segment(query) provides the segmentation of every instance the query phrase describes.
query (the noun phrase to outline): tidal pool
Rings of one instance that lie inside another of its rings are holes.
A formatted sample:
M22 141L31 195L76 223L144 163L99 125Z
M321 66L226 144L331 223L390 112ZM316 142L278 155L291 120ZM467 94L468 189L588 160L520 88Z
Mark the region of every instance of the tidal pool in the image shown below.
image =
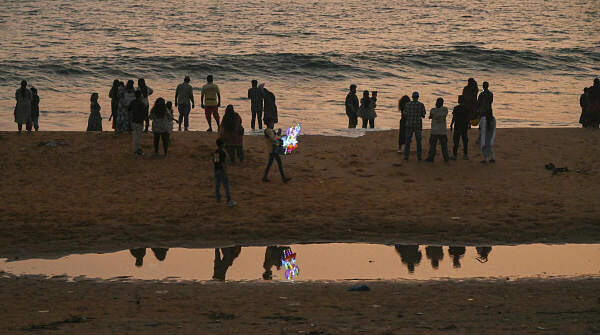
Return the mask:
M510 278L600 276L600 244L572 244L552 245L536 244L509 246L446 246L366 244L358 243L330 243L326 244L300 244L284 246L236 246L213 249L199 249L148 247L138 247L111 253L95 254L75 254L56 259L0 260L0 271L16 275L64 276L69 280L82 278L160 280L188 280L195 281L222 280L233 281L264 280L286 281L286 270L281 258L285 250L291 250L295 254L294 261L299 270L293 281L385 280L432 280L444 278L462 279L475 278Z

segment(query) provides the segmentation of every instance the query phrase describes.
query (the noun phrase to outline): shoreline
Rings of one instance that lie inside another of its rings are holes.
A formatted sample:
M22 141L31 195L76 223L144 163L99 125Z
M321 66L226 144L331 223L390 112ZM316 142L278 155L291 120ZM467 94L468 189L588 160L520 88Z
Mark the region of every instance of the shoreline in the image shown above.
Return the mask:
M356 242L440 244L594 243L600 241L600 208L596 205L600 191L600 132L577 129L498 129L496 149L498 164L483 166L479 163L480 152L471 139L469 161L442 162L439 151L435 163L415 162L414 151L406 164L397 152L397 131L376 131L357 138L302 135L300 142L300 151L283 159L284 170L294 178L289 184L281 183L276 171L271 171L269 184L260 181L266 160L264 142L260 136L245 136L246 162L229 167L233 197L239 205L232 209L216 205L209 154L214 150L216 135L203 132L173 133L169 157L135 157L130 154L131 136L110 133L46 132L19 136L13 132L0 132L1 175L0 184L8 200L0 205L0 219L4 232L0 238L0 257L32 257L127 249L135 245L161 245L171 247L210 247L230 245L268 245L277 242L307 243L352 241ZM543 166L549 162L569 168L569 172L553 176ZM53 147L38 146L38 142L60 139L69 145ZM142 149L151 152L152 135L142 136ZM423 130L424 153L428 147L428 130Z

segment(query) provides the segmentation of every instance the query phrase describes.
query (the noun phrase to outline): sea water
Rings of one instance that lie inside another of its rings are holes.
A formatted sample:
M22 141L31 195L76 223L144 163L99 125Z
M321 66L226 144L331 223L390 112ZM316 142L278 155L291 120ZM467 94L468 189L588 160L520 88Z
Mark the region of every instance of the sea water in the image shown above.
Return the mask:
M346 134L334 131L347 125L344 100L349 84L358 84L359 97L363 90L378 90L379 96L375 126L379 128L396 128L398 123L397 101L403 95L418 91L427 108L431 108L438 97L445 97L446 105L452 108L468 77L474 77L478 82L489 81L494 95L494 109L500 127L576 127L580 111L578 100L584 86L590 86L594 77L600 75L600 6L597 1L526 1L408 0L404 1L314 0L281 1L265 0L171 0L134 2L110 0L44 0L30 1L4 0L0 18L0 130L16 129L13 122L14 94L23 78L40 91L41 130L85 130L89 113L89 97L92 92L99 92L105 129L109 129L110 102L107 94L114 79L126 80L144 77L154 92L150 100L160 97L173 100L175 86L188 74L195 89L197 106L206 75L213 74L222 94L223 105L233 104L249 129L250 114L247 93L251 79L256 79L276 94L281 128L301 122L306 133ZM191 115L191 130L205 130L208 126L198 105Z

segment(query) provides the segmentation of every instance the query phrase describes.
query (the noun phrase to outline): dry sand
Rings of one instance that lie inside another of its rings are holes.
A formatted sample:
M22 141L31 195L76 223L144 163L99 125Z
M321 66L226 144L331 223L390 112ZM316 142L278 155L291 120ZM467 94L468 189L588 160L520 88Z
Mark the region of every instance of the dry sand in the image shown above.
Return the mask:
M497 164L481 166L479 150L471 143L471 160L444 163L439 156L435 163L416 162L414 153L407 164L396 151L396 131L372 133L357 139L303 135L298 153L284 158L284 168L294 180L283 185L273 169L270 183L261 183L266 154L262 137L245 137L246 162L229 168L232 191L238 206L232 209L215 203L210 155L217 135L202 133L174 133L169 157L132 156L130 135L46 132L30 134L0 133L0 180L2 199L0 206L0 257L51 257L74 253L121 250L137 245L157 245L169 247L205 247L233 244L241 245L292 242L341 241L488 244L546 242L600 242L600 131L573 129L499 129L496 141ZM600 333L600 279L492 281L370 282L371 292L346 292L350 282L290 284L241 283L69 282L0 275L0 334L50 330L62 334L111 333L151 334L254 334L296 334L503 333ZM550 162L571 171L554 176L543 167ZM38 146L38 142L62 139L69 145L53 147ZM143 135L142 144L147 153L151 152L151 135Z
M530 242L600 242L600 132L587 129L499 129L497 139L497 164L482 165L476 145L471 143L471 161L459 160L445 164L439 155L434 163L417 162L414 153L406 164L397 152L396 131L370 133L357 139L319 136L302 136L299 153L283 158L285 171L294 179L288 184L282 184L275 168L271 172L270 183L260 182L266 161L266 150L262 136L245 136L246 162L229 167L231 188L238 207L229 208L215 202L212 164L209 157L214 148L215 134L195 132L172 134L172 146L168 157L151 157L152 135L144 135L142 141L147 156L134 158L130 136L106 133L43 132L30 134L0 133L0 180L2 199L0 206L0 255L26 257L77 252L110 251L130 248L134 245L158 245L168 247L202 247L295 242L338 241L491 244ZM39 142L64 138L68 146L38 147ZM569 171L555 176L543 167L550 162Z

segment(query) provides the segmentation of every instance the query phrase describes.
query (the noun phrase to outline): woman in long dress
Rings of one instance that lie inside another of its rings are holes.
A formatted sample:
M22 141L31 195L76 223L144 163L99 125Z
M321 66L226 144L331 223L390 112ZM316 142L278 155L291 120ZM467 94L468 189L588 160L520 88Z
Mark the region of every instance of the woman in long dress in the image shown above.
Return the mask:
M264 84L259 85L264 102L263 123L266 118L271 118L274 124L278 123L278 112L276 104L276 100L275 95L264 87Z
M90 108L90 115L88 120L88 124L87 131L102 131L102 118L100 113L101 107L98 103L98 93L92 93L90 100L91 103Z
M20 88L16 90L15 94L16 104L14 112L14 119L18 126L18 132L21 133L23 124L25 124L27 131L31 131L31 121L32 102L33 96L31 91L27 87L27 81L23 80Z
M134 84L133 80L128 80L126 87L119 91L119 110L117 116L117 120L115 126L115 132L124 132L130 130L129 113L128 109L129 105L135 98L135 93Z
M244 157L243 150L243 141L244 129L242 126L242 120L240 115L234 111L233 105L227 105L222 121L220 129L221 129L220 134L224 141L228 155L232 163L235 163L236 157L242 162Z
M112 120L112 128L115 129L116 119L117 121L117 116L119 108L119 97L120 81L117 79L115 79L111 88L109 92L109 96L111 100L111 114L109 120L109 121Z

